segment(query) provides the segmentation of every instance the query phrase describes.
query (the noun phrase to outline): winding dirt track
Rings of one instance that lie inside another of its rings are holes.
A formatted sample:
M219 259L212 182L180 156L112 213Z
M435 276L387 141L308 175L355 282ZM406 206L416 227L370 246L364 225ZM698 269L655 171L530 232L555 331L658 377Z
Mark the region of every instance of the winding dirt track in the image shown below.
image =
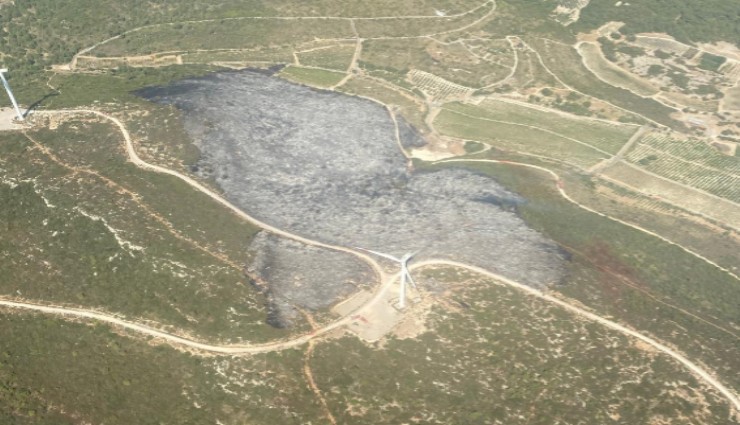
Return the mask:
M527 286L481 268L451 261L443 260L432 260L417 263L414 268L429 265L448 265L463 268L487 276L532 295L557 305L579 316L595 322L628 336L639 339L665 354L670 356L688 369L696 376L720 392L731 404L737 413L740 413L740 400L734 392L726 387L709 373L669 347L655 340L629 328L573 305L563 300L536 289Z
M342 247L325 244L304 238L263 223L248 215L214 192L191 178L176 171L145 162L136 153L130 134L121 121L100 111L85 109L72 110L35 112L41 115L69 115L92 114L111 121L119 128L124 138L126 151L130 161L140 168L174 176L184 181L200 192L206 194L244 219L273 233L310 245L349 253L360 258L373 267L378 275L380 283L371 299L354 312L323 327L292 339L263 344L235 345L220 345L201 342L171 334L157 329L90 310L51 306L0 299L0 306L28 310L65 317L72 317L103 322L180 345L208 352L233 355L262 353L287 349L302 345L352 321L354 316L361 313L382 300L394 281L399 278L399 273L388 275L375 260L361 252ZM432 265L444 265L458 267L489 277L561 307L580 317L593 321L630 337L638 339L679 362L698 378L721 393L730 403L736 414L740 414L740 400L734 392L726 387L711 374L686 358L682 354L659 342L634 330L569 303L564 300L481 268L446 260L427 260L411 265L411 270ZM562 181L555 172L539 166L508 161L448 159L436 163L461 162L478 162L505 163L533 168L543 171L554 177L559 193L566 199L582 208L652 235L684 250L731 274L732 273L691 251L646 230L600 213L580 204L568 196L562 187Z
M312 246L349 253L358 257L369 264L375 271L379 277L384 275L383 269L373 258L362 252L339 246L327 244L302 237L298 235L279 229L260 221L249 215L210 189L188 176L170 169L145 162L138 155L134 147L130 134L122 122L114 117L96 110L84 109L74 109L72 110L48 111L37 111L33 114L44 115L79 115L92 114L110 121L118 127L124 137L126 153L130 161L139 168L173 176L182 180L198 191L207 195L220 204L224 206L241 218L269 232Z

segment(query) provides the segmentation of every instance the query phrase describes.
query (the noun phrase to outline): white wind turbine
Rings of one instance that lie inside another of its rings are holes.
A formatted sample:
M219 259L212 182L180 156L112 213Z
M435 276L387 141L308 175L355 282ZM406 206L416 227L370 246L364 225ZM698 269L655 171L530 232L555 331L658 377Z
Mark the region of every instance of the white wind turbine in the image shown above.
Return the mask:
M0 79L11 101L17 115L18 121L24 121L24 118L20 110L11 90L7 80L4 74L8 72L7 68L2 68L0 71Z
M401 258L399 258L383 253L362 248L356 247L357 249L368 252L401 264L400 282L400 291L398 307L402 309L405 308L406 290L406 285L407 279L414 289L416 289L416 285L408 269L408 263L417 253L417 252L406 254Z

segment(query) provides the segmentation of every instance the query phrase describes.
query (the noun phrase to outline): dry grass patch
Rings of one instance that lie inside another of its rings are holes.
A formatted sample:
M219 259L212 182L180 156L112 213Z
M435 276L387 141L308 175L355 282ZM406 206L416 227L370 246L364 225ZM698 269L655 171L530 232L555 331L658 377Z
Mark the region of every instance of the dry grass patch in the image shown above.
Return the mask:
M567 138L524 125L493 120L482 115L471 115L459 109L461 105L451 109L444 109L436 118L434 122L435 127L442 135L487 143L500 149L531 154L555 159L571 164L577 168L587 169L610 156L600 152L587 145L578 143ZM472 107L465 106L466 110Z
M584 42L578 45L578 50L582 57L585 65L590 70L598 77L609 84L629 90L638 95L647 97L659 93L658 89L648 82L612 64L605 59L601 53L600 47L595 43Z
M347 70L351 63L356 47L355 43L344 43L342 44L334 44L314 46L302 46L297 50L295 54L300 65L332 69L343 71Z
M288 66L281 71L278 75L283 78L295 82L311 86L326 88L332 87L341 81L345 77L344 73L337 72L321 69L307 68L295 66Z

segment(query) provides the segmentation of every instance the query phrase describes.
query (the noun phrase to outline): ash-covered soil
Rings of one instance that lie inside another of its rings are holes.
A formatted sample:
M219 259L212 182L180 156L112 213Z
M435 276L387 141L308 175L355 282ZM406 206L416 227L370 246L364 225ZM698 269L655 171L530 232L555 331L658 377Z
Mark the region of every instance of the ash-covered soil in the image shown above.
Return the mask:
M285 327L297 318L298 312L293 306L297 306L314 310L329 307L335 300L347 297L374 278L374 272L368 265L349 254L306 245L289 239L262 232L255 237L249 247L253 255L247 270L258 279L258 284L263 281L269 285L266 289L271 309L267 322L278 327Z
M371 249L398 256L419 250L416 260L427 258L445 258L479 266L536 287L562 279L565 256L549 239L528 227L510 208L526 200L502 188L492 179L460 168L429 172L412 172L396 144L394 123L384 108L370 101L331 92L319 91L256 72L245 71L213 74L206 77L180 81L163 88L146 89L141 95L159 103L172 104L184 111L187 130L203 154L195 172L213 177L225 192L228 199L259 220L303 236L331 244ZM359 272L351 286L371 276L353 258L341 253L310 248L296 243L258 238L252 242L256 251L266 250L248 266L259 271L279 299L312 309L324 306L347 294L349 277L339 268ZM419 146L423 141L409 125L400 121L400 132L404 146ZM266 263L273 267L289 263L291 271L265 271ZM316 293L327 301L315 304ZM290 284L300 275L300 285Z

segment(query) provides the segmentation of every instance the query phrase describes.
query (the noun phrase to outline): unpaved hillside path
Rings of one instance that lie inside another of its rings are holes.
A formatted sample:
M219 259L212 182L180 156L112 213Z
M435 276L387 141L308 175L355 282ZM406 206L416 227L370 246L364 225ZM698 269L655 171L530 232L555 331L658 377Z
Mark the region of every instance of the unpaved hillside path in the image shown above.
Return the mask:
M231 355L264 353L292 348L305 344L317 337L351 322L356 314L360 314L382 298L382 294L388 290L390 284L398 278L397 274L386 279L372 299L353 313L331 324L291 340L257 345L215 345L191 340L111 316L88 310L56 307L10 301L0 300L0 306L29 310L66 317L90 319L118 326L128 330L163 339L168 342L208 352ZM627 336L638 339L671 357L689 370L692 374L722 394L730 403L736 414L740 414L740 399L711 374L689 360L680 353L661 343L636 331L569 303L566 301L484 269L448 260L427 260L412 265L410 269L415 270L426 266L439 265L458 267L489 277L563 308L583 318L593 321Z
M593 175L598 174L603 170L616 162L621 160L623 157L642 136L644 134L649 130L646 126L641 126L620 149L615 155L595 165L588 170L588 173Z
M636 338L673 358L706 383L720 392L732 405L736 414L740 414L740 400L736 394L703 369L689 360L680 353L661 343L634 330L569 303L562 299L491 272L481 268L451 261L443 260L430 260L417 263L412 269L429 265L446 265L463 268L494 279L563 308L576 315L600 324L630 337Z
M74 109L72 110L48 111L37 111L33 113L40 115L94 115L110 121L118 127L125 141L125 150L130 161L139 168L173 176L183 181L198 191L208 196L246 221L271 233L312 246L348 253L360 258L371 266L379 276L383 276L384 271L374 259L363 252L339 246L322 243L282 230L260 221L249 215L212 190L190 177L179 172L146 162L139 157L136 151L130 134L123 123L118 119L100 111L88 109Z

